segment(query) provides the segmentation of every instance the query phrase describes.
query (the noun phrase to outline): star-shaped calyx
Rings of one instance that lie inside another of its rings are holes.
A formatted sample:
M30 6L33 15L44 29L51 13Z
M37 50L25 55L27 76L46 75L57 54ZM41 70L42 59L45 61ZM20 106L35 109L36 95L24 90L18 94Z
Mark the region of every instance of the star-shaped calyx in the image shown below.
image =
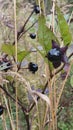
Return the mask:
M48 52L46 57L47 57L49 61L51 61L54 67L55 68L59 67L61 64L61 62L66 63L68 63L68 59L66 55L66 52L68 48L68 44L64 47L60 47L53 39L52 41L52 49Z

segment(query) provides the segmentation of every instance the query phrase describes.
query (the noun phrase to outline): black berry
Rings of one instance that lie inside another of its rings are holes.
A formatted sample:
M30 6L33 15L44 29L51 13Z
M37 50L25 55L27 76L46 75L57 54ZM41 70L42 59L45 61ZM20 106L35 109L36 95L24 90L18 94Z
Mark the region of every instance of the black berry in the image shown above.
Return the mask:
M62 57L61 51L57 48L53 48L55 49L51 49L48 53L47 56L48 60L51 60L49 61L54 62L61 61L61 57Z
M4 111L4 108L1 104L0 106L0 117L2 115Z
M30 62L28 66L29 71L32 71L30 72L35 73L38 69L38 65L32 62Z
M39 5L35 5L34 7L34 11L36 14L40 13L40 9Z
M32 33L30 35L31 39L35 39L36 38L36 34Z

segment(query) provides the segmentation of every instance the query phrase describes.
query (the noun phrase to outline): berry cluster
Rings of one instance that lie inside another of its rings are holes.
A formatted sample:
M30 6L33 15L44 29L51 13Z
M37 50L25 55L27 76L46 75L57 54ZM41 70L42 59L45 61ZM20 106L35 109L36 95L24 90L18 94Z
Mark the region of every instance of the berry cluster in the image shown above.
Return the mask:
M34 75L35 73L38 69L38 65L32 62L31 61L28 65L28 67L29 71L31 71ZM39 5L34 5L34 11L36 14L40 13L40 9ZM31 39L35 39L36 38L36 34L34 33L30 33L30 35L29 35Z
M68 61L68 59L66 55L66 50L68 49L68 45L67 45L64 47L60 48L58 44L54 41L52 39L52 49L48 52L46 57L47 57L49 61L51 61L54 67L55 68L59 67L61 64L61 62L67 63Z

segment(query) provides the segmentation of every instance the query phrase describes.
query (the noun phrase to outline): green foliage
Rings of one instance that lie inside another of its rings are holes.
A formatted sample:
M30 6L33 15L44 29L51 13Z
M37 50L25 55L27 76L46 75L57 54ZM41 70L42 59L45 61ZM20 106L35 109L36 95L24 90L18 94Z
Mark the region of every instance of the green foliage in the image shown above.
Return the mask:
M14 46L10 44L3 44L2 47L2 51L7 54L13 56L14 56L15 52L15 46Z
M67 125L63 122L59 123L58 122L58 127L62 130L68 130Z
M11 56L14 56L15 54L15 46L8 44L3 44L2 47L2 51L7 54ZM25 51L19 51L17 55L17 58L20 63L29 53L30 55L30 52L23 50Z
M27 48L29 49L35 47L38 52L34 52L28 57L26 58L27 62L27 63L33 60L34 61L38 63L38 67L39 67L38 71L35 75L30 72L29 69L22 68L17 72L18 74L17 76L12 76L6 73L7 74L1 78L3 78L9 81L5 86L5 82L3 82L4 86L3 87L11 94L9 95L13 96L15 100L15 94L14 89L15 91L15 85L17 84L18 101L20 101L20 104L22 104L23 107L27 109L27 111L25 116L24 117L23 111L21 105L19 105L18 106L18 119L19 117L18 124L19 129L23 129L27 130L27 127L28 121L30 121L31 129L34 130L34 129L37 130L46 130L50 129L48 127L50 123L50 121L44 128L44 125L49 118L49 114L51 118L51 116L50 111L47 111L45 102L44 102L40 99L38 102L37 107L33 107L29 113L28 111L28 110L32 105L33 103L32 94L26 92L28 91L26 89L27 83L29 88L37 90L39 87L39 91L44 89L46 81L48 80L49 86L50 89L50 85L48 77L48 73L46 72L47 68L46 66L45 68L45 64L42 59L39 55L38 53L39 52L42 56L45 61L49 62L49 68L53 67L52 66L51 62L48 61L45 57L47 53L51 48L52 46L51 41L53 40L57 42L59 45L59 42L57 38L54 33L50 30L46 24L46 19L47 19L49 15L45 17L44 15L38 15L36 16L34 12L34 15L30 18L29 23L25 28L25 32L29 26L32 25L32 21L34 23L37 18L38 18L38 32L37 34L38 42L37 44L37 39L33 40L27 35L34 32L36 32L37 28L36 26L34 26L27 32L25 36L21 38L21 39L18 43L18 48L22 47L18 51L17 57L18 61L18 62L22 62L23 59L31 53L28 50L27 52ZM61 96L60 105L65 109L62 109L57 117L59 117L58 120L58 130L72 130L73 126L73 102L72 105L70 100L73 94L72 88L73 84L73 76L71 75L69 75L68 81L65 87L65 91L63 93L63 99ZM55 19L54 24L54 31L57 28L59 33L59 29L60 27L60 33L62 38L63 38L65 46L68 42L70 45L71 40L71 36L68 25L61 12L59 8L57 6L57 17L55 14L54 17L58 20L58 24L57 23ZM29 14L32 10L32 7L30 10L28 7L30 6L27 6L27 9L28 10L24 9L25 7L22 2L24 0L18 1L20 0L17 0L17 26L19 31L26 20ZM6 96L10 110L13 121L15 126L16 126L16 104L11 99ZM3 43L1 52L3 52L13 57L15 56L15 46L14 46L10 44L4 44ZM55 81L57 81L58 79L59 86L56 82L56 86L57 88L58 86L57 96L62 88L58 87L62 85L62 81L61 78L59 79L60 74L58 74ZM6 108L6 113L3 115L5 119L8 130L10 130L10 121L8 115L7 110ZM2 118L1 120L0 118L0 130L4 129L3 128ZM43 48L43 49L41 52L37 47L39 43ZM49 23L52 23L52 14L50 14L51 18L50 17ZM3 105L6 107L4 101L3 103L3 98L1 95ZM7 63L5 64L6 63L2 64L5 65L2 67L6 67ZM13 71L13 73L15 69L14 66L11 71ZM47 7L47 9L48 3L47 6L44 5L42 9L44 10L44 6ZM27 119L27 117L26 116L28 116L27 114L29 114L29 117L29 119ZM9 37L5 37L4 35L4 39L6 39ZM0 70L5 69L1 67ZM50 0L51 5L52 5L52 1ZM12 36L12 42L14 38ZM21 81L24 79L24 83ZM48 97L48 95L45 91L45 93ZM52 8L53 7L49 7L51 10ZM26 13L24 13L24 10L25 10ZM24 51L23 48L26 48ZM24 14L25 15L27 16L24 17ZM59 27L58 29L58 25L59 23ZM52 88L51 90L53 90L53 86ZM35 95L33 96L37 98ZM44 121L44 117L46 117L45 119ZM23 20L21 20L22 18L23 17ZM48 2L48 0L47 0L47 4ZM41 0L40 4L42 2ZM48 13L49 12L45 13L48 14ZM67 18L66 18L67 20L69 19ZM22 12L23 9L23 14ZM50 95L50 90L49 92ZM47 116L44 115L46 114ZM33 18L34 16L34 20ZM30 84L30 88L29 86ZM26 122L27 120L27 124Z
M52 31L46 26L46 20L44 15L41 15L38 20L38 41L43 47L45 52L48 52L51 48L52 47L51 42L53 40L58 41L56 37Z
M73 128L73 122L72 124L73 120L73 94L72 89L73 89L71 84L71 80L73 73L73 64L71 68L70 74L66 83L65 88L63 92L63 94L60 101L60 108L61 110L59 114L58 115L58 128L62 130L66 129L67 130L72 130Z
M45 60L45 57L48 51L52 48L52 43L51 45L52 40L56 41L58 44L59 42L57 38L54 34L46 25L46 20L44 15L40 15L38 21L38 31L37 38L38 36L38 41L43 47L43 52L38 51L40 52L40 53L43 57ZM50 69L54 68L53 67L50 61L49 62ZM47 62L47 60L44 61Z
M72 39L71 35L68 24L67 23L65 19L58 6L56 6L57 15L58 21L59 26L61 35L65 45L67 45L69 43L70 44Z
M20 62L29 54L31 53L27 51L20 51L17 56L18 61Z
M0 117L0 130L4 129L3 128L2 119Z

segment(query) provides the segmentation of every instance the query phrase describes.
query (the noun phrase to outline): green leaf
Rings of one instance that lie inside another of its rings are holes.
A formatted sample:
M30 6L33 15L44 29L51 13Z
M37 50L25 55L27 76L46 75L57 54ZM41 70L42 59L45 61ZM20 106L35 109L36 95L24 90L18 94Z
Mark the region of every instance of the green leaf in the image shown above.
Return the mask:
M14 56L15 54L15 46L8 44L3 44L2 47L2 51L9 55ZM31 52L25 51L21 51L19 52L18 52L17 56L18 58L19 63L20 62Z
M44 15L40 15L42 16L39 16L38 23L38 34L37 35L38 41L43 47L46 53L47 52L51 49L52 46L51 41L54 40L58 42L59 43L56 37L52 31L46 26L46 20ZM44 54L45 54L45 53L44 52Z
M14 56L15 52L15 47L13 45L7 44L3 44L2 47L2 51L9 55Z
M60 32L64 42L64 45L67 45L69 43L70 45L72 38L71 34L69 28L69 27L65 19L58 6L56 6L57 15L59 27L60 28Z
M20 62L29 54L31 53L27 51L20 51L17 56L19 62Z
M43 48L43 52L39 51L43 58L44 58L45 62L49 64L50 70L54 69L53 68L53 67L50 61L47 61L49 60L45 57L47 53L52 47L52 42L51 44L52 40L53 40L57 42L58 44L59 42L57 38L54 34L46 25L46 20L44 15L40 15L38 21L38 31L37 35L38 41L40 44L40 46L41 44Z

